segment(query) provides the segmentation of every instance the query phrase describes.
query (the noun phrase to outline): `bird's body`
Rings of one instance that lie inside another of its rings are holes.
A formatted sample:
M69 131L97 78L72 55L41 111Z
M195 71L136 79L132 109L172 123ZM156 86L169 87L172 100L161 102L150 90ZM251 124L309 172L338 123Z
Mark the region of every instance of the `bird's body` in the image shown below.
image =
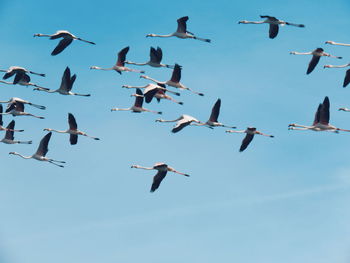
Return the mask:
M265 24L263 23L269 24L269 38L273 39L274 38L278 35L279 29L279 25L283 26L285 25L289 25L299 27L305 27L305 25L301 24L296 24L277 19L276 17L261 15L260 17L266 19L262 21L250 21L244 20L237 22L240 24Z
M245 150L251 142L253 139L255 134L256 134L272 138L274 137L273 135L265 134L259 131L254 127L249 127L245 130L238 131L228 130L225 132L230 133L246 133L246 135L242 142L241 146L239 150L241 152Z
M13 119L9 124L6 129L6 133L5 136L0 142L7 144L30 144L33 142L31 141L22 141L14 140L14 131L17 131L15 130L14 129L15 125L15 121ZM24 130L19 130L22 131Z
M44 117L34 115L30 113L25 112L24 109L24 105L23 103L19 101L15 101L15 102L9 104L7 108L5 113L0 113L0 115L4 115L21 116L30 116L41 119L44 119Z
M177 64L175 64L172 74L171 79L167 81L164 81L164 82L156 80L150 77L145 75L141 75L140 78L142 78L150 80L156 83L158 84L156 85L162 84L177 88L181 90L186 90L190 91L195 94L202 96L204 96L204 94L199 92L194 91L191 89L187 87L180 82L181 78L181 66Z
M327 97L326 96L323 102L324 103L320 103L317 109L314 120L313 124L310 126L301 125L297 124L289 124L289 130L303 130L322 131L328 131L337 133L340 131L345 131L350 132L350 130L341 129L329 124L330 116L330 105L329 98Z
M24 159L35 159L35 160L48 162L55 165L60 167L64 167L64 166L57 163L65 163L65 161L60 161L52 159L46 157L46 155L48 151L48 144L52 134L50 131L49 133L44 136L40 142L39 146L37 150L33 155L29 156L24 156L16 152L10 152L9 154L17 155Z
M76 93L71 91L73 87L73 85L76 79L76 75L75 73L72 77L71 74L71 72L69 67L66 67L62 77L60 88L56 90L52 90L45 88L36 88L33 90L45 91L43 92L52 93L58 93L62 95L68 95L83 96L87 97L92 95L89 94L82 94Z
M103 68L95 66L91 66L90 69L105 70L113 70L119 73L120 74L122 74L123 70L125 72L131 72L144 73L144 71L137 70L126 67L125 68L126 58L126 54L128 53L129 49L129 47L124 47L118 54L118 58L116 63L113 67L109 68Z
M78 139L78 135L89 137L95 140L99 140L99 138L90 136L84 132L78 130L78 127L74 116L70 113L68 113L68 117L69 129L64 131L56 130L49 128L45 128L44 131L48 131L51 132L51 131L59 133L65 133L70 134L70 144L73 145L77 144Z
M347 86L350 82L350 69L348 69L345 74L345 76L343 82L343 88L347 87ZM342 68L349 67L350 65L350 63L343 65L337 65L339 66L333 65L325 65L324 68Z
M144 167L137 165L132 165L131 168L143 169L148 170L156 170L158 171L156 175L153 177L153 181L150 192L153 192L158 189L162 181L165 177L166 176L168 171L171 172L172 172L189 177L189 175L181 172L176 171L175 169L171 167L164 163L155 163L153 167Z
M189 115L184 115L186 114L182 115L178 118L174 120L167 120L157 119L156 122L176 122L176 124L172 130L173 133L177 133L178 132L187 126L194 122L195 123L203 124L201 122L195 118Z
M177 23L178 25L177 30L173 33L166 35L151 34L147 34L146 37L160 37L164 38L171 37L177 37L181 39L193 39L200 40L206 42L211 42L211 40L209 39L200 38L196 36L192 33L188 31L187 30L187 22L189 18L188 16L185 16L178 19L177 18Z
M131 111L135 113L148 112L150 112L158 114L162 114L162 112L154 111L147 109L142 107L144 99L144 96L141 90L142 89L137 88L136 90L136 94L130 95L135 97L135 103L129 108L112 108L111 111Z
M134 86L124 85L121 87L131 89L136 88L143 89L143 94L145 98L145 103L150 103L154 96L158 101L158 102L162 99L166 99L174 102L178 104L183 105L183 102L181 102L177 101L170 96L165 93L167 92L172 93L178 96L180 95L180 93L171 91L165 88L165 85L163 84L158 83L158 85L151 83L145 86Z
M62 38L59 43L52 52L51 55L54 56L60 53L74 41L72 40L78 40L91 44L95 45L95 43L90 41L85 40L78 37L77 37L68 31L64 30L60 30L55 33L50 35L46 34L34 34L34 37L49 37L51 41L52 40L55 39Z
M125 61L125 64L139 65L140 66L149 65L149 66L158 68L161 67L173 68L174 66L163 64L161 62L163 56L162 49L159 47L156 49L152 47L150 49L150 59L148 62L142 63L138 63L129 61Z
M318 48L311 52L294 52L296 51L290 52L290 54L297 55L312 55L312 58L310 62L309 63L308 68L306 74L310 74L315 68L317 65L319 61L322 56L333 57L333 58L342 59L342 57L334 56L327 53L321 48Z

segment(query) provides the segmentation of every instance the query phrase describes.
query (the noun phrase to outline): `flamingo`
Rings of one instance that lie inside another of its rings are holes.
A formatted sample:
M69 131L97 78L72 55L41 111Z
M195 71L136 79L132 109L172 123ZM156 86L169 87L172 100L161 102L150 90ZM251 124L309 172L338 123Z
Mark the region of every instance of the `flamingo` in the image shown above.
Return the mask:
M153 181L150 192L153 192L158 189L162 181L165 177L166 176L168 171L171 172L172 172L189 177L190 175L177 171L173 168L164 163L155 163L153 167L144 167L137 165L132 165L131 168L143 169L148 170L156 170L158 171L156 175L153 177Z
M313 55L313 56L309 64L306 75L307 74L310 74L314 69L318 63L320 59L320 57L324 56L331 57L339 59L342 59L342 57L334 56L324 52L325 51L321 48L318 48L311 52L303 52L305 53L297 52L290 52L290 54L297 55Z
M50 93L58 93L62 95L70 95L81 96L85 96L87 97L92 95L88 94L80 94L72 92L71 90L76 79L76 74L75 74L72 76L71 77L71 72L69 67L66 67L62 77L60 88L56 90L52 90L45 88L39 87L41 88L35 88L34 90L44 91Z
M9 124L6 129L6 133L5 136L0 142L2 142L6 144L32 144L32 141L15 141L14 138L14 132L15 122L13 119ZM21 131L23 131L22 129Z
M225 132L230 133L246 133L246 135L242 142L242 143L239 150L241 152L243 152L248 146L253 139L255 134L264 136L272 138L274 138L274 136L272 135L265 134L261 132L257 131L255 127L249 127L245 130L238 131L228 130Z
M204 94L202 93L196 92L180 83L181 75L181 69L180 65L176 64L173 70L171 79L167 81L162 82L154 79L150 77L145 75L141 75L140 78L142 78L150 80L158 84L163 84L177 88L183 90L188 90L195 94L202 96L204 96Z
M142 63L138 63L129 61L125 61L126 64L139 65L139 66L148 65L152 67L161 67L174 68L174 66L169 65L161 63L162 57L163 57L162 50L160 47L156 47L158 48L156 49L152 47L150 49L150 59L148 62Z
M188 31L187 32L187 27L186 22L187 22L189 18L188 16L185 16L178 19L177 20L178 26L176 32L166 35L148 34L147 33L146 37L160 37L164 38L168 37L172 37L174 36L183 39L187 39L187 38L199 40L206 42L211 42L211 40L209 39L200 38L196 36L192 33Z
M339 43L332 41L326 41L325 44L337 45L342 46L350 46L350 44L340 43Z
M197 123L201 124L203 122L201 122L195 118L189 115L184 115L186 114L182 115L178 118L174 120L169 120L157 119L156 122L176 122L176 124L172 130L173 133L176 133L180 131L187 126L194 122Z
M144 93L145 101L146 103L150 103L154 97L156 98L159 103L161 99L166 99L174 102L178 104L183 105L183 102L181 102L177 101L170 96L164 93L168 92L180 96L180 93L171 91L167 89L166 89L164 84L158 83L158 85L151 83L149 84L145 86L134 86L124 85L121 87L130 89L135 88L144 89Z
M48 131L51 132L51 131L59 133L66 133L70 134L70 144L73 145L77 144L78 139L78 135L89 137L95 140L100 140L99 138L90 136L84 132L78 130L77 128L77 124L74 116L70 113L68 113L68 117L69 129L64 131L56 130L48 128L45 128L44 131Z
M22 102L23 104L27 104L40 109L44 110L47 108L44 106L40 105L31 103L31 102L24 100L20 98L14 97L13 96L10 100L6 101L0 101L0 103L10 103L10 104L15 102L16 101Z
M3 107L0 103L0 131L6 131L10 130L11 131L22 132L25 130L16 130L3 127L3 117L2 115L3 111Z
M20 75L22 77L19 80L15 78L15 82L0 81L0 83L3 83L9 85L15 85L17 84L28 87L29 86L31 86L39 88L46 89L36 84L30 82L31 80L30 76L27 74L25 73Z
M137 88L136 90L136 94L130 95L136 97L135 102L133 106L129 108L112 108L111 111L131 111L137 113L145 112L150 112L158 114L162 114L162 112L154 111L144 108L142 106L144 98L144 96L141 90L142 89Z
M30 116L41 119L44 119L44 117L38 116L25 112L24 111L24 105L23 103L19 101L14 101L16 102L11 103L7 108L5 113L0 113L0 115L4 115L21 116Z
M269 24L269 38L273 39L278 35L279 29L279 25L283 26L285 25L289 25L299 27L305 27L305 25L301 24L296 24L287 22L280 20L275 17L263 15L260 15L261 18L265 18L265 20L261 21L247 21L245 20L237 22L240 24L261 24L265 23Z
M236 127L231 126L227 126L219 122L218 121L218 117L220 113L221 101L221 99L218 99L214 105L212 109L211 114L208 121L204 123L200 124L194 124L192 125L199 126L206 126L212 129L214 128L212 127L223 127L235 129Z
M350 109L346 108L347 107L343 107L338 109L340 111L350 112Z
M29 156L24 156L16 152L11 152L8 154L17 155L24 159L34 159L40 161L45 161L57 166L61 167L65 167L62 165L56 163L65 163L65 161L60 161L52 159L46 157L46 155L48 151L48 144L52 134L52 132L50 132L44 136L40 142L39 146L37 150L33 155Z
M291 130L304 130L323 131L328 131L338 133L339 131L343 131L350 132L350 130L341 129L329 124L330 115L329 108L330 110L330 105L329 98L326 96L323 102L324 103L320 103L317 109L314 120L313 124L310 126L301 125L297 124L289 124L288 129Z
M51 41L52 40L55 39L62 38L59 43L52 52L51 55L54 56L60 53L67 47L71 44L73 40L78 40L91 44L95 45L95 43L90 41L85 40L75 36L71 33L68 31L64 30L60 30L55 33L50 35L46 34L34 34L34 37L49 37Z
M33 72L34 71L30 71L22 67L16 66L11 66L9 69L5 70L0 70L0 72L6 72L6 73L3 77L4 80L9 78L15 75L15 77L13 83L13 84L17 84L23 77L26 73L28 73L38 75L44 77L45 77L45 74Z
M114 70L120 74L122 74L123 71L130 72L145 73L145 71L143 71L132 69L125 67L126 54L127 54L129 50L129 46L121 50L118 54L118 58L116 63L113 67L109 68L103 68L95 66L91 66L90 69L107 70Z
M343 83L343 88L345 88L350 82L350 70L349 68L346 72L345 77ZM350 63L343 65L337 65L339 66L333 65L325 65L324 68L342 68L350 66Z

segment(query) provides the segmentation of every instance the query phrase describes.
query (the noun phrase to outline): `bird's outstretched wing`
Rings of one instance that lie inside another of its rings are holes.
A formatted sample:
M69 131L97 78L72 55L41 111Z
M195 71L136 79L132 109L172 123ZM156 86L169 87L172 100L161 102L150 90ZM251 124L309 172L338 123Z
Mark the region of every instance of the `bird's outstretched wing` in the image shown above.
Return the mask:
M78 141L78 135L74 134L70 134L70 144L72 145L76 145Z
M73 39L71 38L63 38L58 44L52 52L51 55L54 56L60 53L68 46L72 43Z
M172 73L171 81L175 82L176 83L180 82L181 76L181 69L180 65L177 64L176 63Z
M68 118L69 128L72 130L77 130L78 127L75 119L74 115L70 113L68 113Z
M320 110L320 123L326 125L330 124L329 123L330 117L330 111L329 113L330 105L329 98L326 96L322 104L322 106Z
M48 150L48 144L52 134L52 132L50 132L44 136L40 142L39 146L37 150L36 154L40 156L45 156L47 154Z
M162 181L165 177L167 173L167 171L158 171L156 175L153 177L153 181L150 192L154 192L160 185Z
M218 117L220 113L221 101L221 99L218 99L214 105L212 109L211 114L209 120L213 122L218 122Z
M276 24L270 24L269 27L269 38L273 39L274 38L278 35L279 30L279 26Z
M177 30L177 32L182 33L186 33L187 31L187 27L186 22L187 22L189 18L188 16L186 16L179 18L177 21L178 25Z
M245 138L243 140L239 151L241 152L245 150L251 142L253 140L254 136L254 134L246 134Z
M122 67L124 67L126 58L126 54L127 54L129 50L129 46L124 48L120 51L119 50L118 57L116 65Z
M314 54L310 62L307 70L307 74L309 74L314 70L318 63L320 59L320 56L316 56Z
M345 79L344 77L343 87L345 88L350 82L350 70L349 68L346 72Z
M13 131L15 126L15 122L13 119L8 125L6 128L7 128L5 136L5 139L12 140L14 140L14 131Z

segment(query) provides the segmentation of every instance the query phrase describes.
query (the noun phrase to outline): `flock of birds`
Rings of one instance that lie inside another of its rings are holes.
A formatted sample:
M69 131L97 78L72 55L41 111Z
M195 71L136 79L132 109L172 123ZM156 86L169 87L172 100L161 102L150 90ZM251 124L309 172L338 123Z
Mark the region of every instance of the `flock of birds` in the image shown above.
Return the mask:
M152 81L146 86L135 86L123 85L122 87L128 89L136 89L136 93L131 95L135 98L134 104L129 108L112 108L111 111L131 111L136 113L147 112L162 114L162 112L151 110L143 107L143 102L150 103L154 98L159 102L163 100L168 100L183 106L183 102L174 99L169 94L179 96L181 91L187 91L200 96L205 95L186 86L180 82L182 67L178 64L170 65L162 63L163 55L161 47L150 47L149 61L142 63L132 62L125 59L130 47L126 47L119 51L116 64L109 68L104 68L92 65L89 69L102 70L112 70L122 74L122 72L132 72L144 74L144 71L130 68L124 65L150 66L157 68L162 67L172 69L172 74L169 80L160 81L145 75L139 77ZM201 126L211 128L220 127L231 128L226 133L246 133L239 150L243 151L249 146L255 135L260 135L273 138L274 136L260 132L254 127L249 127L244 130L233 130L237 127L226 125L218 121L222 101L218 99L213 106L208 120L204 122L184 113L175 120L156 119L157 122L176 122L171 132L176 133L188 126ZM37 73L18 66L13 66L6 70L0 70L0 72L5 72L2 83L12 85L33 86L35 90L51 93L58 93L62 95L89 96L91 95L71 92L76 78L76 74L72 75L69 67L66 68L63 74L60 87L54 91L31 82L30 74L46 77L44 73ZM20 141L14 140L14 132L23 132L23 130L15 130L15 120L11 121L7 127L3 127L2 115L27 116L44 119L44 117L25 112L24 104L43 110L47 107L14 97L7 101L0 101L0 130L6 131L5 137L0 142L8 144L31 144L33 141ZM46 157L49 142L53 132L60 133L66 133L70 135L70 145L77 144L79 135L91 138L95 140L99 139L79 130L75 118L72 113L68 113L68 120L69 128L65 130L57 130L50 128L44 128L48 132L42 139L34 155L26 156L16 152L10 152L9 154L17 155L25 159L34 159L47 162L62 168L65 162ZM324 101L318 106L312 126L293 124L288 125L290 130L305 130L338 132L343 131L350 132L350 130L338 128L329 123L330 115L330 103L329 98L325 97ZM60 54L75 40L95 45L95 43L78 37L67 31L60 30L53 34L35 34L34 37L47 37L52 40L61 39L50 55L54 56ZM187 30L188 15L177 19L177 30L173 33L167 35L149 34L145 37L175 37L183 39L194 39L209 43L212 40L199 37ZM283 21L271 16L260 16L263 21L239 21L238 24L269 24L269 38L273 39L278 35L280 26L288 25L303 28L304 24L297 24ZM157 174L153 178L153 183L151 187L151 193L158 188L168 172L172 172L186 176L190 175L178 171L164 163L156 163L150 168L132 164L131 168L150 170L158 170ZM318 48L311 52L289 52L294 55L313 55L305 74L313 72L322 56L340 59L343 57L334 56L324 52L323 48ZM346 71L343 87L346 87L350 82L350 69ZM345 65L325 65L324 68L340 68L349 67L350 63ZM350 46L350 44L337 43L332 41L327 41L326 44L346 46ZM9 103L4 113L1 103ZM14 76L13 82L4 81ZM340 108L341 111L350 111L346 108ZM177 91L169 89L171 87L177 89Z

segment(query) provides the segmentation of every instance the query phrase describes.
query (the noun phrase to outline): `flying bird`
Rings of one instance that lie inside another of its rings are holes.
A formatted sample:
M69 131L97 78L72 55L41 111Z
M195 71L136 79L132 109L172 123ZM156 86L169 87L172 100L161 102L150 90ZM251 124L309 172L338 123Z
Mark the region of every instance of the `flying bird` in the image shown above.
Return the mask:
M217 121L220 113L221 101L221 99L218 99L214 105L212 109L211 114L208 121L204 123L200 124L194 124L192 125L199 126L206 126L210 128L217 127L223 127L235 129L236 127L231 126L227 126Z
M342 46L350 46L350 44L340 43L339 43L332 41L326 41L325 44L337 45Z
M159 47L158 46L156 50L154 47L151 47L150 50L150 59L148 62L142 63L138 63L129 61L125 61L126 64L138 65L141 66L148 65L152 67L161 67L174 68L174 66L165 64L162 64L161 61L163 56L162 49Z
M167 81L164 81L164 82L156 80L150 77L145 75L141 75L140 78L142 78L150 80L158 84L162 84L177 88L182 90L186 90L190 91L195 94L202 96L204 96L204 94L202 93L196 92L180 83L181 77L181 69L180 65L176 64L173 70L171 79Z
M119 50L118 57L116 64L113 67L109 68L103 68L95 66L91 66L90 69L107 70L114 70L120 74L122 74L123 71L130 72L145 73L145 71L142 71L125 67L126 54L128 53L129 49L129 47L125 47L125 48L120 51Z
M345 107L341 107L343 108L340 108L337 110L341 111L350 112L350 109Z
M50 35L46 34L34 34L34 37L48 37L51 39L50 40L62 38L59 43L52 52L51 55L54 56L60 53L67 47L71 44L73 40L78 40L91 44L95 45L95 43L93 42L82 39L65 30L60 30L55 33Z
M165 177L166 176L168 171L171 172L172 172L189 177L190 175L180 172L177 171L173 168L164 163L154 163L156 164L152 167L144 167L137 165L132 165L131 168L143 169L148 170L156 170L158 171L156 175L153 177L153 181L150 192L153 192L158 189L162 181Z
M92 95L88 94L81 94L72 92L73 85L76 79L76 75L75 73L72 77L71 75L71 72L69 67L66 67L62 77L60 88L56 90L52 90L45 88L39 87L41 88L35 88L32 90L37 90L46 92L51 93L58 93L62 95L70 95L81 96L85 96L87 97Z
M24 105L23 103L19 101L15 101L15 102L9 104L7 108L5 113L0 113L0 115L4 115L21 116L30 116L41 119L44 119L44 117L34 115L30 113L24 112Z
M255 127L249 127L245 130L238 131L228 130L225 132L230 133L246 133L246 135L242 142L241 146L240 147L239 151L242 152L246 149L253 139L255 134L264 136L272 138L275 136L271 135L265 134L264 133L257 131Z
M297 124L289 124L288 129L291 130L304 130L323 131L328 131L338 133L339 131L343 131L350 132L350 130L341 129L329 124L330 116L330 102L328 97L326 96L322 104L321 102L318 107L315 115L313 124L310 126L301 125Z
M151 83L145 86L134 86L124 85L121 87L131 89L135 88L135 89L139 88L144 90L143 93L145 100L146 103L150 103L153 99L155 97L159 103L161 99L166 99L174 102L178 104L183 105L183 102L180 102L174 99L170 96L166 94L166 92L174 94L180 97L180 93L168 90L164 84L158 83L158 85Z
M15 85L17 84L28 87L29 86L31 86L39 88L46 89L36 84L30 82L31 80L30 76L28 74L24 73L19 75L21 77L20 79L15 77L14 82L0 81L0 83L3 83L9 85Z
M148 34L147 33L146 37L164 37L162 38L168 37L172 37L174 36L183 39L189 38L192 39L200 40L206 42L211 42L211 40L209 39L200 38L196 36L192 33L188 31L187 30L187 26L186 22L187 22L189 18L188 16L185 16L178 19L177 20L177 21L178 26L176 32L166 35Z
M343 88L345 88L350 82L350 70L349 68L346 72L343 83ZM350 62L349 64L341 65L335 66L337 65L325 65L324 68L341 68L348 67L350 66Z
M0 103L8 103L10 104L15 102L16 101L22 102L23 104L27 104L31 106L35 107L39 109L45 110L46 108L46 107L41 105L35 104L17 97L12 97L10 100L6 101L0 101Z
M245 20L237 22L240 24L262 24L266 23L269 24L269 38L273 39L278 35L279 29L279 25L283 26L285 25L289 25L299 27L305 27L305 25L301 24L296 24L283 21L271 16L261 15L260 17L266 19L262 21L249 21Z
M169 120L157 119L156 122L176 122L176 124L172 130L173 133L176 133L180 131L187 126L194 122L197 123L201 124L201 122L195 118L191 116L187 115L183 114L185 115L182 115L178 118L174 120Z
M11 129L7 127L8 128L3 127L3 114L2 116L3 111L3 107L0 103L0 131L7 131L11 130L10 131L22 132L25 130L17 130Z
M3 77L4 80L9 78L15 75L14 79L13 84L16 84L22 80L26 74L27 73L38 75L44 77L45 77L45 74L33 72L34 71L30 71L22 67L16 66L11 66L9 69L5 70L0 70L0 72L6 72L6 73ZM30 77L29 80L28 82L30 82Z
M64 167L64 166L57 163L65 163L65 161L60 161L52 159L46 157L46 155L48 151L48 144L52 134L50 131L49 133L44 136L40 142L39 146L37 150L33 155L29 156L24 156L16 152L10 152L9 154L17 155L24 159L35 159L35 160L48 162L55 165L60 167Z
M64 131L56 130L49 128L45 128L44 131L48 131L51 132L51 131L59 133L66 133L70 134L70 144L73 145L77 144L78 140L78 135L86 136L95 140L100 140L99 138L90 136L84 132L78 130L78 127L74 116L70 113L68 113L68 117L69 129Z
M305 53L297 52L290 52L290 54L297 55L311 55L313 56L308 66L307 73L305 74L309 74L314 70L320 59L320 57L324 56L331 57L339 59L342 59L342 57L334 56L324 52L325 51L321 48L318 48L311 52L303 52Z
M0 142L7 144L32 144L32 141L20 141L14 140L14 132L15 122L13 119L9 124L6 129L6 132L5 136ZM21 131L23 131L22 129Z
M136 94L134 94L130 95L135 97L135 102L133 106L129 108L112 108L111 111L131 111L137 113L145 112L150 112L158 114L162 114L162 112L154 111L147 109L142 107L144 98L144 96L141 90L142 89L137 88L136 90Z

